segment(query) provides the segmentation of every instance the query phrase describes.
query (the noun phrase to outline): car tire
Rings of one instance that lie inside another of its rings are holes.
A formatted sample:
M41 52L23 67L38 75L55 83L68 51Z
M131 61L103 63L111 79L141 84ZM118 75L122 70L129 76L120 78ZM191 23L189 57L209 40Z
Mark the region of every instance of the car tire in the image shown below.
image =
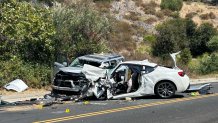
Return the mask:
M167 81L164 81L159 83L155 86L155 90L153 91L155 91L155 95L156 95L161 98L165 99L173 97L175 94L176 89L175 85L171 82Z

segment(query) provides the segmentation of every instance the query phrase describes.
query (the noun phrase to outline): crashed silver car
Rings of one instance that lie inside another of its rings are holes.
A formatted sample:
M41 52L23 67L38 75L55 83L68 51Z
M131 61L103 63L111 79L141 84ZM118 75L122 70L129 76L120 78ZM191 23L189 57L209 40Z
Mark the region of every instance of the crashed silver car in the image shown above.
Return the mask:
M108 75L108 71L89 65L84 65L82 72L85 76L88 81L89 79L89 86L84 93L81 94L81 98L92 96L94 96L99 99L119 99L129 97L138 97L148 95L156 95L162 98L169 98L175 95L176 92L183 92L187 90L190 84L189 77L185 74L183 70L179 69L176 65L176 61L175 58L178 53L175 53L170 55L172 56L174 63L174 67L170 68L162 66L152 63L147 60L141 61L128 61L120 63L117 67L115 67Z
M82 93L87 90L87 89L90 85L89 86L90 82L85 76L83 72L82 74L82 70L85 64L89 65L94 66L97 68L101 68L104 70L110 71L112 69L118 65L116 64L118 64L124 60L124 57L120 55L114 54L89 54L91 55L87 55L76 58L69 66L65 67L65 65L56 62L55 65L55 74L52 87L53 90L52 93L58 93L56 94L62 93L66 93L70 92L70 94L72 94L77 95Z

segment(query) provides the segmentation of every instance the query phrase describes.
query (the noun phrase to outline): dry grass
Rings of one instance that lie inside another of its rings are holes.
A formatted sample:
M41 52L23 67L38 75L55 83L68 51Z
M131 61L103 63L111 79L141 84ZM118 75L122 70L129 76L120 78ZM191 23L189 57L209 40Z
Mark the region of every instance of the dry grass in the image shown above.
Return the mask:
M150 18L148 18L145 22L148 24L152 24L158 21L156 18L152 17Z
M150 3L145 3L141 4L141 6L143 10L145 13L146 14L150 14L155 15L156 11L156 9L155 8L159 6L153 1L148 2Z
M199 17L204 20L213 19L217 18L216 17L216 15L212 12L209 13L201 14Z
M109 13L109 11L111 7L110 1L96 1L95 3L97 10L103 13Z
M186 18L192 18L198 14L195 12L189 12L191 13L187 13L185 17Z
M119 52L124 49L128 50L129 52L133 51L136 47L136 45L131 36L135 33L136 33L134 29L132 28L130 24L125 22L119 21L115 21L112 28L113 28L113 32L110 35L109 41L110 43L110 48L114 51Z
M197 13L196 15L192 17L192 20L199 25L205 22L207 22L212 23L216 28L218 25L218 19L216 19L218 15L218 6L210 6L206 4L198 2L192 2L186 3L186 1L183 5L183 6L180 12L180 17L185 18L190 13ZM200 15L201 17L197 16Z
M124 17L125 19L135 21L139 20L139 15L137 13L133 12L129 12L129 14L126 14Z

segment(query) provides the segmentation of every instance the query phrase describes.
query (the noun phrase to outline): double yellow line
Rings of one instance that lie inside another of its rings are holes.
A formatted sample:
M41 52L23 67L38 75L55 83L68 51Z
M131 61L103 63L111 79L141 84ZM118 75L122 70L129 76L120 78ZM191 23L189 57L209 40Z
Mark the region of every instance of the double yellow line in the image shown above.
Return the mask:
M159 105L168 104L179 102L182 102L192 100L200 99L208 97L218 96L218 93L214 93L216 94L205 95L193 97L178 99L170 100L166 101L156 102L145 104L138 105L134 106L130 106L126 107L118 108L106 110L101 111L93 112L82 114L75 115L63 117L57 118L41 121L33 122L36 123L49 123L60 122L70 120L77 119L81 118L94 116L106 114L117 112L125 111L130 110L142 108L155 106Z

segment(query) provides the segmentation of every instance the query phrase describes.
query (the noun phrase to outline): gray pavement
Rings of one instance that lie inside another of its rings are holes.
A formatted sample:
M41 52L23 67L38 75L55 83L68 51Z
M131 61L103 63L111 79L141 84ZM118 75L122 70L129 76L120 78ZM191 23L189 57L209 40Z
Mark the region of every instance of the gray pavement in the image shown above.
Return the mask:
M14 103L12 102L21 101L30 100L32 98L44 98L42 97L46 94L49 94L50 92L51 91L46 91L47 90L43 91L39 91L28 93L30 92L25 92L19 93L15 92L10 94L11 95L2 95L1 99L7 102ZM203 79L190 79L190 83L193 84L211 83L218 82L218 78L205 78Z
M189 94L178 93L174 98L170 99L159 99L153 96L147 96L140 98L135 99L137 100L132 101L120 100L98 101L93 100L85 103L84 102L76 103L71 102L70 104L55 105L41 109L31 110L27 111L5 112L1 112L0 108L0 123L14 123L12 122L21 123L27 123L32 122L41 121L53 119L47 122L73 122L77 123L81 122L86 123L103 123L101 122L110 123L118 122L125 123L130 123L134 122L136 123L140 122L151 123L204 123L218 123L218 97L218 83L212 83L214 87L211 91L217 94L213 96L208 95L202 96L192 96ZM73 119L71 118L77 116L77 119ZM67 114L66 109L70 109ZM100 115L92 115L97 113ZM59 120L53 118L60 118ZM102 115L100 113L103 111ZM89 115L86 114L89 113Z

